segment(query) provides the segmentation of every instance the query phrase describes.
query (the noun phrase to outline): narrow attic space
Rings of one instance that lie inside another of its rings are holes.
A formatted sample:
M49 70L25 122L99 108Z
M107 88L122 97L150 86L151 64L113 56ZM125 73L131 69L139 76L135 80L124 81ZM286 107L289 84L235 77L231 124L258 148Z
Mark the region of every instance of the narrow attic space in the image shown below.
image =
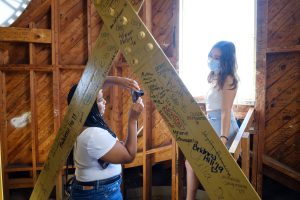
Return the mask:
M163 0L0 0L0 192L0 200L80 199L177 200L207 199L244 200L300 200L300 114L300 96L299 92L300 70L300 0L264 0L248 1L232 0L221 1Z

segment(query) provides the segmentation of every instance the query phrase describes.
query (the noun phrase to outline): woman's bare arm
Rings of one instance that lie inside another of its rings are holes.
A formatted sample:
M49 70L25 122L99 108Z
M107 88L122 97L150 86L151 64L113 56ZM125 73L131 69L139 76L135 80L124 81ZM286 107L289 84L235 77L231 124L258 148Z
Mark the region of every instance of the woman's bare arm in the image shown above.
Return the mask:
M123 144L118 141L116 143L110 151L100 158L103 160L111 163L118 164L122 164L129 163L133 161L136 155L137 147L137 121L142 111L144 106L141 98L139 98L137 102L132 105L129 113L127 138L126 139L125 144Z
M226 78L222 92L222 102L221 121L221 136L224 136L228 138L230 126L230 119L231 111L234 99L236 95L237 89L232 89L232 85L233 79L231 76L227 76L227 78ZM222 141L225 145L227 141L226 138L221 138Z
M108 87L113 85L117 85L122 87L126 89L131 89L136 91L140 89L139 85L138 84L135 80L129 78L116 76L107 76L103 85L103 89L107 88Z

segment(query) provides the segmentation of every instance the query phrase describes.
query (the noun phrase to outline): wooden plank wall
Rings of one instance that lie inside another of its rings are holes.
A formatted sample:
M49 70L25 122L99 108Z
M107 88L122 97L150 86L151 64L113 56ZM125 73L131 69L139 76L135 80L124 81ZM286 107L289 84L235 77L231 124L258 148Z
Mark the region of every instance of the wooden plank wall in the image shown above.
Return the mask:
M258 79L257 90L264 91L264 93L258 92L257 103L262 106L257 107L257 113L262 113L264 122L258 122L262 125L258 133L265 136L260 138L260 145L263 145L260 150L262 156L261 161L263 161L263 173L293 189L300 191L300 114L300 90L299 92L300 81L300 1L296 0L271 0L267 1L261 0L258 3L258 42L258 76L262 79ZM260 102L265 101L264 108Z

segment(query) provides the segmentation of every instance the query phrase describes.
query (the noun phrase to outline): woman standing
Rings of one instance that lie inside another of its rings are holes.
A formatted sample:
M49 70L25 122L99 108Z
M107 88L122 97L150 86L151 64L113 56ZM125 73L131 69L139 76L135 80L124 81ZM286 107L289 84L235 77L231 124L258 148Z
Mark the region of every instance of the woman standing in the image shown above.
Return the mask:
M142 111L144 106L140 97L135 104L134 102L130 109L128 119L128 131L126 140L123 144L117 138L115 133L111 130L102 117L105 111L105 106L106 102L103 96L102 90L100 90L97 97L85 122L82 132L77 138L74 147L75 174L76 178L73 183L71 189L71 199L78 200L88 199L91 200L105 199L114 200L118 200L122 199L122 195L120 191L121 177L121 164L132 162L135 157L137 149L137 120ZM129 89L139 90L139 87L136 81L130 79L119 77L108 77L104 85L116 84ZM71 88L68 97L68 103L70 103L76 89L76 85Z
M231 42L225 41L220 41L213 46L209 53L208 58L208 67L210 68L210 72L208 76L209 90L207 94L206 101L206 108L208 121L209 121L220 138L223 144L228 148L229 148L234 139L235 136L238 131L238 126L236 121L232 110L233 102L237 92L238 84L238 77L236 73L237 66L235 45ZM199 182L188 161L186 161L187 179L187 200L195 199L195 197L199 184Z

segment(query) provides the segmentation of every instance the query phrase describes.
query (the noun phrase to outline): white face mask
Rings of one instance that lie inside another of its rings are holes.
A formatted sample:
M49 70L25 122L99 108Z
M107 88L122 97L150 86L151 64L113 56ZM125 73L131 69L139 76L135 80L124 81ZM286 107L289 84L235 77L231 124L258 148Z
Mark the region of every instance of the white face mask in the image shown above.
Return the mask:
M209 58L208 61L208 65L209 69L215 73L219 73L220 71L220 61L212 58Z

